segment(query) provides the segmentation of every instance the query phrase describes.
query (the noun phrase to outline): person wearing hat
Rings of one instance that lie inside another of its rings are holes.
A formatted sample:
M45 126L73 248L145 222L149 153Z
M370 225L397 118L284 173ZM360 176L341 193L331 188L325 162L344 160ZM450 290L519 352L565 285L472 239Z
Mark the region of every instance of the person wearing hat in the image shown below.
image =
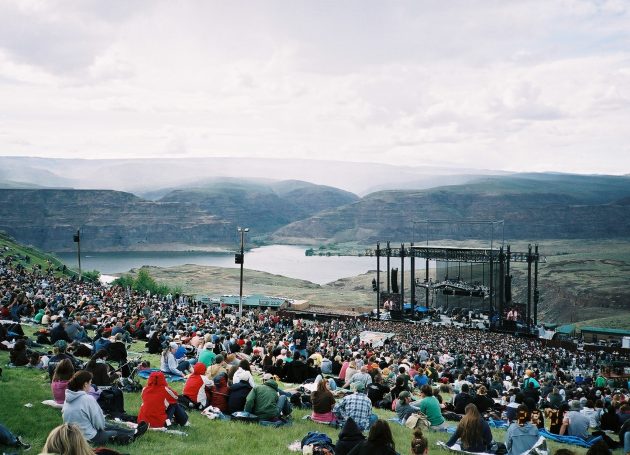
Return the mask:
M405 390L398 395L398 402L396 408L396 413L399 421L404 423L410 415L421 411L419 408L411 405L412 397L409 391Z
M589 420L587 417L580 413L581 408L579 400L571 400L569 403L569 410L565 412L559 432L560 435L577 436L587 440L590 436L588 432L589 424Z
M206 367L210 367L214 362L216 355L213 351L214 344L210 342L206 342L203 347L203 348L199 353L198 362L203 363Z
M333 412L341 425L351 416L362 431L369 429L378 419L376 415L372 412L372 404L370 400L365 394L365 386L359 382L356 386L356 390L354 394L347 395L340 401L334 405Z

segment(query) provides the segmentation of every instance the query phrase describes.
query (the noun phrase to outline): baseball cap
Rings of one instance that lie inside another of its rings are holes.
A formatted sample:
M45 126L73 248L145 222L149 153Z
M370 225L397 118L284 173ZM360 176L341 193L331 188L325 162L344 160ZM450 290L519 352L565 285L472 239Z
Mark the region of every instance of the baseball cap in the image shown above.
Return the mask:
M64 340L59 340L54 343L54 347L56 347L60 349L66 349L67 347L67 342Z
M398 396L400 400L404 399L409 398L411 397L411 393L408 391L402 391Z

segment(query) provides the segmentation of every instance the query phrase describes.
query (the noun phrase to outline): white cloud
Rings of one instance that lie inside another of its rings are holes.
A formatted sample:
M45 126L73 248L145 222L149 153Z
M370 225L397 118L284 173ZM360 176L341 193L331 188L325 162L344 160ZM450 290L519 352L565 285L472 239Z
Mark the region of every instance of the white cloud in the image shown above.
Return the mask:
M628 149L630 113L630 15L627 2L582 0L501 2L488 1L318 2L269 1L265 3L202 1L101 2L9 1L0 3L0 133L0 154L99 157L214 155L296 157L417 164L447 163L497 169L629 173Z

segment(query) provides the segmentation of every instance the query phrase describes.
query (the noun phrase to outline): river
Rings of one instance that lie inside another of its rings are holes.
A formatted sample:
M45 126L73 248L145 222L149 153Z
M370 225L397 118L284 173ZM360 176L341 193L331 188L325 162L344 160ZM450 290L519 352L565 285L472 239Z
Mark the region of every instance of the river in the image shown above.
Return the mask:
M305 256L305 247L286 245L273 245L256 248L245 252L244 268L310 281L321 285L341 278L359 275L376 269L376 257L337 256L325 257L315 256L309 257ZM119 252L115 253L86 253L81 256L82 270L96 270L106 275L117 274L146 265L166 267L189 264L236 268L233 253L175 252ZM57 257L70 267L77 268L77 256L72 253L56 253ZM400 267L400 261L392 259L391 267ZM386 271L385 261L381 259L381 270ZM409 260L405 265L405 270L409 270Z

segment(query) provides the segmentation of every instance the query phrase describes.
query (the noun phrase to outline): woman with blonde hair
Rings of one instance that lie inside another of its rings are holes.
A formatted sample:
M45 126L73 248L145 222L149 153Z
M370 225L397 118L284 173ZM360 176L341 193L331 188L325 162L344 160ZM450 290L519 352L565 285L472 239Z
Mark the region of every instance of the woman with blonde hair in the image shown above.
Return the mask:
M77 425L65 423L53 429L49 434L41 454L72 455L95 455L94 451L90 446Z
M492 443L492 434L489 425L480 414L478 409L474 404L470 403L465 408L465 414L458 424L455 432L446 444L447 446L452 447L459 439L462 450L470 452L486 452Z

